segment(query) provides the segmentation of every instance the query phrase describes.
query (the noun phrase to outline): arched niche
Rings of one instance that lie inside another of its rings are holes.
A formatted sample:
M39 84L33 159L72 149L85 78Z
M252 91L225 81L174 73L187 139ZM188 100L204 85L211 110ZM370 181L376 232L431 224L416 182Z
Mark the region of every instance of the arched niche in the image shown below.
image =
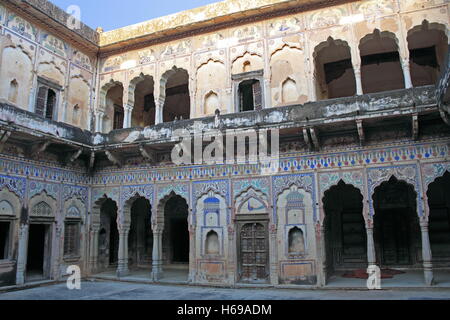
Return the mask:
M226 256L226 252L228 251L228 234L227 229L228 225L227 218L227 207L225 198L221 195L211 190L210 190L197 199L196 213L196 238L199 242L197 246L196 254L199 258L210 253L207 252L208 234L214 232L217 236L218 246L218 252L214 255L221 256Z
M282 239L278 249L281 255L286 259L296 258L289 251L289 234L292 229L296 227L302 231L305 245L305 249L302 253L301 257L313 256L315 251L314 243L315 245L315 227L313 215L313 204L311 194L294 184L285 189L278 195L276 204L277 222L277 236Z

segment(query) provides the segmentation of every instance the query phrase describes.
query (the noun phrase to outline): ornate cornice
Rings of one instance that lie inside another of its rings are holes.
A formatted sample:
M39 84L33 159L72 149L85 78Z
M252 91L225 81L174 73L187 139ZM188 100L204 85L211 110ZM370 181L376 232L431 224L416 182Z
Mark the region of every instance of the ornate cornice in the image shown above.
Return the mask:
M284 5L278 3L268 6L232 14L220 17L221 23L218 18L212 18L198 22L174 27L169 27L154 33L142 34L137 33L133 35L131 31L127 38L120 39L116 42L107 43L105 40L100 40L100 59L105 57L158 44L195 36L201 34L209 33L228 28L261 21L298 13L353 2L356 0L296 0ZM104 34L126 32L126 27L105 33ZM102 34L99 38L102 39Z

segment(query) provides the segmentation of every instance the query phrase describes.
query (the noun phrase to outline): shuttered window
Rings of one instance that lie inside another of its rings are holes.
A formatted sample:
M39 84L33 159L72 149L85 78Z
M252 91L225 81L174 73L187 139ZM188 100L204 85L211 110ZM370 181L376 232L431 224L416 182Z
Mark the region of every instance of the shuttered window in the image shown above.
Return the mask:
M239 84L239 102L240 104L239 109L241 112L250 111L258 111L262 110L262 89L261 84L259 80L251 79L253 80L248 80L244 81Z
M78 222L66 222L65 226L64 249L64 256L68 256L73 257L79 256L80 231L80 223Z
M40 116L44 117L47 119L53 120L54 118L55 111L57 100L57 96L56 91L48 86L44 85L40 85L38 91L36 101L35 109L35 113Z
M254 108L257 112L258 111L262 110L262 94L261 85L260 81L256 81L253 85L253 92L254 104Z

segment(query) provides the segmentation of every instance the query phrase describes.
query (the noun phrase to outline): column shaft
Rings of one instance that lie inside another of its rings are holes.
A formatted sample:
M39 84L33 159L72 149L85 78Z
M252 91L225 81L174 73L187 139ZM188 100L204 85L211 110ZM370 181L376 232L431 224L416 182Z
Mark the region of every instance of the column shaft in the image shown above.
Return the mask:
M126 276L129 274L128 263L128 237L129 229L127 228L120 228L119 231L119 242L118 263L117 274L118 278Z
M158 230L159 231L153 231L153 242L152 263L152 280L154 281L158 281L162 276L162 231Z
M433 269L432 262L432 255L430 242L429 237L429 229L427 221L423 221L420 226L421 230L422 242L422 254L424 271L424 275L425 283L429 286L433 285L434 281Z

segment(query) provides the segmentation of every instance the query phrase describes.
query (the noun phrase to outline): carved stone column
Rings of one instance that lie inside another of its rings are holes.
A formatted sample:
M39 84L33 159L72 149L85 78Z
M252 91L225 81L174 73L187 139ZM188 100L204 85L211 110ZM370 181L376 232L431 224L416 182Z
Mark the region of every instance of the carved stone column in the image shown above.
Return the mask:
M236 242L235 240L236 234L235 230L233 226L229 226L228 229L228 241L229 245L228 250L229 251L228 258L227 268L228 268L228 278L229 283L234 285L237 281L236 276L237 263L236 254Z
M103 121L104 115L105 115L103 111L97 111L96 116L95 127L95 131L98 132L102 132L103 130Z
M409 57L407 58L402 58L401 62L403 71L405 84L405 88L408 89L413 87L410 70L410 66Z
M326 286L327 280L327 257L326 252L325 233L325 229L324 225L317 225L316 228L316 239L318 248L319 260L319 269L318 280L317 282L318 286L322 287Z
M368 221L366 225L367 243L367 256L369 268L375 266L376 266L376 253L374 241L374 236L373 221L371 220L369 221Z
M97 266L98 260L98 255L99 251L98 246L99 238L98 240L100 226L92 226L92 228L90 234L90 248L89 265L89 269L91 274L95 274L96 273L98 269L98 264Z
M128 238L129 230L130 230L129 226L122 226L120 227L119 228L119 244L118 261L117 276L120 278L128 275L129 274L128 263Z
M362 95L364 94L363 90L361 74L361 65L359 64L355 64L357 65L353 65L355 77L356 85L356 94L358 95Z
M278 285L279 283L278 257L277 235L277 227L275 224L271 224L269 228L270 236L270 245L269 249L270 257L269 262L270 260L270 283L273 285Z
M64 247L63 246L62 241L63 241L62 236L61 236L64 229L64 224L56 224L55 229L55 244L53 257L53 269L52 267L53 280L60 280L61 276L60 268L61 264L61 256L65 253L60 249Z
M18 285L23 285L25 282L25 272L27 256L27 246L28 238L29 224L21 224L19 228L18 254L17 260L16 283Z
M155 125L163 123L163 111L164 101L158 98L156 99L155 100Z
M432 255L429 237L429 222L423 219L420 223L422 242L422 253L424 272L424 276L425 282L428 286L432 286L434 284L434 280L432 260Z
M189 272L188 281L189 283L193 283L195 282L197 270L196 269L196 257L195 253L196 249L196 227L192 225L191 225L189 229Z
M131 128L131 124L132 116L133 106L131 106L127 104L125 104L124 107L124 113L123 128Z
M162 277L163 274L162 269L162 236L163 232L162 228L154 228L153 233L153 239L152 262L152 270L151 277L153 281L159 281Z

